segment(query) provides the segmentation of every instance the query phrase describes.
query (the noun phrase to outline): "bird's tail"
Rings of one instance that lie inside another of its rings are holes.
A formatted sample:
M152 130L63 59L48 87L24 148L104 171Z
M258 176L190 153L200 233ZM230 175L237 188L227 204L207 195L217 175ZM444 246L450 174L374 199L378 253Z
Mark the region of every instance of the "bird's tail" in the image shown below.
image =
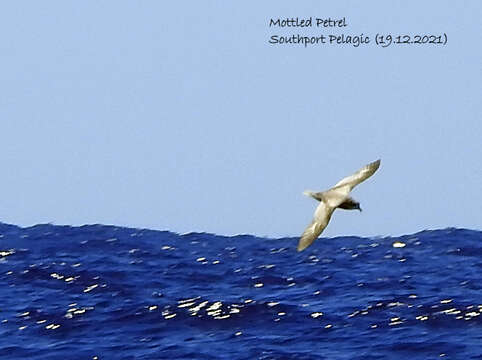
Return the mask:
M323 201L323 197L321 192L315 192L310 190L306 190L302 193L305 195L314 199L318 201Z

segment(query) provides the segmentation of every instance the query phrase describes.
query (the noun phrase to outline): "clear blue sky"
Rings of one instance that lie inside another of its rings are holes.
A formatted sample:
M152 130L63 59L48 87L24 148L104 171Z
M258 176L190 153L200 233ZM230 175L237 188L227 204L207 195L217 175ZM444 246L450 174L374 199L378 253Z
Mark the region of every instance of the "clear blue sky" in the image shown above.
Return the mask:
M482 1L457 2L440 0L419 2L393 1L302 1L7 1L0 3L0 221L22 225L50 222L61 224L101 223L169 230L178 232L203 231L225 234L247 233L277 237L299 235L310 221L316 202L301 195L304 189L324 190L370 161L382 158L380 170L352 193L361 203L364 213L337 211L323 236L405 234L429 228L462 227L481 229L482 197L481 25ZM395 45L385 48L370 46L275 46L267 43L271 34L287 35L296 33L314 35L336 33L371 35L373 44L375 33L410 34L448 34L447 46ZM345 17L348 25L345 29L280 29L267 27L270 17Z

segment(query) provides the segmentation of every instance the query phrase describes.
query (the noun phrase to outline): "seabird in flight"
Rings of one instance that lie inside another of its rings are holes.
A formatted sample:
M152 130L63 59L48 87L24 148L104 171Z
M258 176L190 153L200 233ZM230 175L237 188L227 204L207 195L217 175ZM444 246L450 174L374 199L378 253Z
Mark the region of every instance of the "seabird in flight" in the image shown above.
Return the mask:
M357 210L362 211L358 202L349 196L351 191L354 187L373 175L380 165L380 159L365 166L352 175L345 177L329 190L321 192L315 192L307 190L302 194L312 197L320 202L315 211L313 219L311 223L305 230L300 238L297 249L298 251L302 251L313 243L327 226L332 215L335 209L339 208L347 210Z

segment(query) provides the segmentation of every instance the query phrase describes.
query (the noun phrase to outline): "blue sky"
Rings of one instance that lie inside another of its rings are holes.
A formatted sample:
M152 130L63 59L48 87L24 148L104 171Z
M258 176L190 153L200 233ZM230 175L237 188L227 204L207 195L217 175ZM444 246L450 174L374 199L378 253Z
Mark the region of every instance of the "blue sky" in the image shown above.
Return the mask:
M311 219L316 202L301 195L304 189L324 190L370 161L382 158L380 170L352 193L361 203L364 212L337 211L323 236L405 234L427 229L453 226L480 229L482 208L482 112L480 106L482 76L480 34L481 1L452 2L447 1L401 2L313 1L228 2L224 1L97 1L3 2L0 6L0 144L1 188L0 221L22 225L50 222L61 224L105 223L185 232L204 231L225 234L247 233L277 237L299 235ZM446 46L412 45L370 46L275 46L268 43L270 35L289 35L298 33L312 35L338 33L370 35L373 39L376 33L407 34L448 34ZM345 17L349 26L343 29L268 28L271 17Z

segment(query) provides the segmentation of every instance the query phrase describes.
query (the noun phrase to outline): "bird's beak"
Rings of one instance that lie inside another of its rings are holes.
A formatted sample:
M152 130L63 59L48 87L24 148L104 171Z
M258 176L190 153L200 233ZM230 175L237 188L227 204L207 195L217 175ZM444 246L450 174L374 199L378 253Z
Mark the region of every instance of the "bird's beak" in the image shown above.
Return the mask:
M358 210L361 212L362 212L362 210L359 206Z

